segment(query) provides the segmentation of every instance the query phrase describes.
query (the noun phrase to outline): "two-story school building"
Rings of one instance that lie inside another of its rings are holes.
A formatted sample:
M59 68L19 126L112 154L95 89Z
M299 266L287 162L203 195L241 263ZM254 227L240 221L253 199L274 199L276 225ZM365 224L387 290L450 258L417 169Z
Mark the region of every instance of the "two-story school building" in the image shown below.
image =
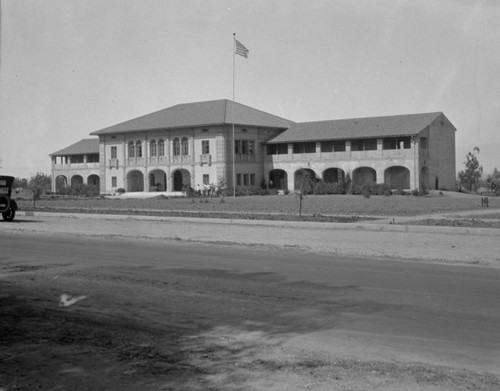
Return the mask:
M205 184L225 183L229 186L259 186L263 184L283 190L293 191L303 170L307 170L315 177L326 182L341 181L348 173L355 184L385 183L394 189L455 189L455 128L442 112L299 123L228 100L211 101L181 104L90 133L96 138L82 140L50 155L52 160L52 190L80 184L93 184L99 186L101 194L111 194L121 187L128 192L181 192L186 185L196 188Z

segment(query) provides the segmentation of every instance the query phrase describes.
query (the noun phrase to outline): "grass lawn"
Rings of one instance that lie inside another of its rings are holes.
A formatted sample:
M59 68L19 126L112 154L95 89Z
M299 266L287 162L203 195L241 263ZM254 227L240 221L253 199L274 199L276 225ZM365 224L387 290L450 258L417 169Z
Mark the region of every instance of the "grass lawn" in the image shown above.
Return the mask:
M32 201L20 199L18 203L21 210L58 211L99 213L127 213L164 214L168 212L188 212L202 216L206 215L229 214L253 214L257 219L259 214L298 215L299 211L299 198L293 194L285 196L260 196L213 198L166 198L162 197L150 199L117 199L95 198L69 199L51 199L47 198L37 201L35 209ZM432 213L451 212L481 209L481 197L476 195L468 195L447 192L443 195L437 194L423 197L409 196L372 196L368 198L358 195L309 195L304 198L302 211L303 215L364 216L408 216L423 215ZM490 198L490 208L500 208L500 198Z

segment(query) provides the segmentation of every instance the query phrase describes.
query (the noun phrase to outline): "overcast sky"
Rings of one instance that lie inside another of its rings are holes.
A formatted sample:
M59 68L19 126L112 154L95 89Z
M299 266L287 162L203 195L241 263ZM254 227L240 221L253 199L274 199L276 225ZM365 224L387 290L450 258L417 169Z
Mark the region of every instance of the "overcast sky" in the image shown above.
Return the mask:
M457 128L457 171L463 169L465 154L476 146L480 148L479 159L488 174L500 163L500 0L246 0L1 0L0 156L3 162L0 173L29 178L38 171L50 173L50 154L89 136L90 132L180 103L227 98L232 99L233 33L250 51L249 58L236 57L236 101L298 122L307 121L442 111Z

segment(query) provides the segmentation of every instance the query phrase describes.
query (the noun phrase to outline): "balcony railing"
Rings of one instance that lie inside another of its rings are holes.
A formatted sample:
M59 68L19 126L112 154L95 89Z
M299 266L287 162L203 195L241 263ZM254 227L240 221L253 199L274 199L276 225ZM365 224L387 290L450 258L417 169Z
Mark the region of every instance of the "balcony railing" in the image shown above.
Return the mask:
M142 157L129 157L127 161L127 164L130 166L140 166L144 165L145 161L146 160Z
M379 158L383 156L384 156L383 151L377 150L369 150L353 151L351 150L350 154L350 158L353 159L374 158Z
M146 158L142 157L138 158L137 157L133 158L127 158L126 162L128 166L142 166L146 164L146 161L150 165L166 165L171 163L174 164L190 163L193 161L193 157L190 155L183 155L179 156L173 156L171 159L167 156L158 156ZM205 156L211 156L209 155L202 155ZM211 163L211 158L209 162Z
M98 169L99 167L99 162L94 162L90 163L65 163L53 164L53 168L57 170L69 170L90 169Z
M309 153L297 154L285 154L265 155L265 161L269 163L272 162L286 162L303 161L326 160L347 160L370 159L393 158L412 158L414 153L414 148L408 148L404 149L392 149L376 150L354 151L328 152Z
M108 165L110 169L113 168L114 168L118 169L119 167L119 160L115 158L111 158L113 159L109 159L109 165Z
M211 166L211 155L209 154L204 154L200 155L200 165L207 164L209 166Z
M255 162L256 158L256 156L255 155L247 154L235 154L235 161L238 162Z
M154 165L164 165L168 163L168 158L165 156L156 156L154 157L150 157L149 160L149 164Z
M387 157L400 157L398 158L412 157L414 152L414 148L407 148L403 149L388 149L382 150L382 156Z
M181 155L179 156L173 156L173 158L172 162L175 164L189 163L192 162L192 156L190 155Z

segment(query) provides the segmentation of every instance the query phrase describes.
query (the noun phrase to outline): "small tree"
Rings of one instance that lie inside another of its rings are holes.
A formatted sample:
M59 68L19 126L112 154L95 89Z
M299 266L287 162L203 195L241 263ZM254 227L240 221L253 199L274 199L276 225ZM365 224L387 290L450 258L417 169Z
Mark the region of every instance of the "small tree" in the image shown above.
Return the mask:
M13 186L15 188L27 188L28 186L28 180L25 178L16 177L14 181Z
M483 167L479 163L477 155L478 155L480 151L476 146L473 150L466 155L466 161L464 162L465 170L459 172L458 177L461 184L465 189L471 192L477 189L479 181L483 172Z
M33 193L33 206L34 208L37 200L39 200L42 194L50 192L51 186L51 177L48 175L39 172L29 180L28 187Z
M492 191L498 194L500 193L500 171L495 167L493 171L493 173L488 175L486 181L488 188Z
M353 189L351 176L349 171L348 171L345 176L345 177L342 182L343 189L343 193L348 194L352 194Z
M223 177L219 177L217 182L216 189L218 196L227 196L228 194L228 188L226 179Z
M296 190L298 194L299 202L299 216L303 215L302 214L302 203L305 195L312 193L314 189L315 182L314 178L310 172L306 170L302 169L297 172L296 183L297 187Z

